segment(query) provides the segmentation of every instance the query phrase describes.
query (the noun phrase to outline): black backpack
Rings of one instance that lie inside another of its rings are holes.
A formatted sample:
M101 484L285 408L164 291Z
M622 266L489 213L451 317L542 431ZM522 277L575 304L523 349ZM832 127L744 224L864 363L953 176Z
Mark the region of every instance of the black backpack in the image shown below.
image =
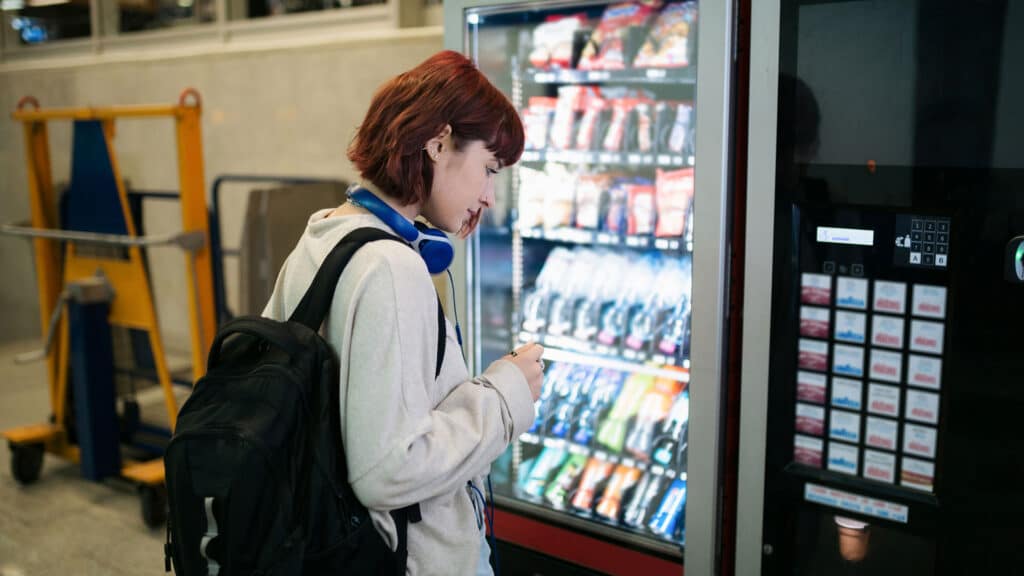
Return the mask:
M367 510L356 498L348 482L339 421L339 364L335 353L318 332L328 312L339 277L354 253L367 242L400 239L377 229L361 228L345 236L326 258L294 313L286 323L253 316L230 320L219 330L209 353L207 374L199 380L178 415L175 433L164 454L169 506L164 569L184 575L386 574L404 576L407 556L407 523L420 521L418 504L392 512L398 531L398 549L393 553L374 528ZM445 347L445 320L438 300L439 342L435 377L439 374Z

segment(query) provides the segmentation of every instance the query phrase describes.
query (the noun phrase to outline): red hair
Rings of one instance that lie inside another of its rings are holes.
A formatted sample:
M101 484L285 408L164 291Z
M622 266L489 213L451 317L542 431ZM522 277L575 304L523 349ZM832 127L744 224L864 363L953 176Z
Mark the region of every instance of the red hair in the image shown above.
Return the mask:
M416 67L393 78L379 88L372 99L368 113L348 149L348 156L362 176L387 195L406 205L429 199L433 176L433 163L427 160L425 145L448 125L452 126L452 137L456 149L466 142L481 141L504 167L518 162L524 147L524 131L518 113L502 92L495 88L467 57L453 51L441 51Z

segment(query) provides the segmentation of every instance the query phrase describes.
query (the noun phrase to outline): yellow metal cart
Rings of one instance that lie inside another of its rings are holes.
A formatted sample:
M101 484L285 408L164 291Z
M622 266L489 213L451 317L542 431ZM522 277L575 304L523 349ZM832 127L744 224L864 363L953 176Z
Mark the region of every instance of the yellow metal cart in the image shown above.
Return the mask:
M120 458L117 417L111 404L113 374L105 368L110 340L102 325L125 327L146 334L171 428L176 420L178 408L167 363L142 248L157 245L176 245L184 250L191 337L192 382L205 372L205 356L215 334L216 321L200 126L201 101L198 92L188 88L174 105L98 108L42 109L31 96L22 99L12 117L24 126L31 213L31 223L0 225L0 232L32 238L39 295L41 324L47 336L46 349L36 355L47 362L51 411L50 421L2 432L11 446L13 475L20 483L29 484L39 478L44 451L81 464L84 475L96 480L115 474L139 484L144 518L149 525L162 524L165 502L163 457L144 460ZM114 150L115 121L124 119L170 119L175 125L182 225L179 233L161 236L138 235ZM49 121L73 121L74 135L71 183L61 199L53 186L47 129ZM76 412L75 430L68 430L69 378L73 389Z

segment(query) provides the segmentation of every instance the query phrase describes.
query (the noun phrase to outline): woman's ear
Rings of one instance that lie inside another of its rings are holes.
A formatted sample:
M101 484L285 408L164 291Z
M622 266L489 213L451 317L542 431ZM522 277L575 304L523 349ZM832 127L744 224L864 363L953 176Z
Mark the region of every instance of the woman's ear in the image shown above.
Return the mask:
M427 141L424 149L433 161L437 161L441 153L448 151L453 147L451 136L452 134L452 128L450 124L446 124L439 134Z

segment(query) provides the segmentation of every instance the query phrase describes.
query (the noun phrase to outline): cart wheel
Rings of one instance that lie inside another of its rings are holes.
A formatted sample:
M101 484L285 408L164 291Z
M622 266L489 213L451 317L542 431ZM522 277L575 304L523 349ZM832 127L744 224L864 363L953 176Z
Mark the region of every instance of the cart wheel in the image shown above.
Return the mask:
M11 443L9 446L11 453L11 471L16 481L23 485L28 485L33 483L38 480L42 467L44 451L44 445L41 443L25 444L15 444Z
M166 520L167 516L167 498L165 486L160 485L156 486L144 485L139 488L141 504L141 510L144 523L151 528L156 528L162 526Z

